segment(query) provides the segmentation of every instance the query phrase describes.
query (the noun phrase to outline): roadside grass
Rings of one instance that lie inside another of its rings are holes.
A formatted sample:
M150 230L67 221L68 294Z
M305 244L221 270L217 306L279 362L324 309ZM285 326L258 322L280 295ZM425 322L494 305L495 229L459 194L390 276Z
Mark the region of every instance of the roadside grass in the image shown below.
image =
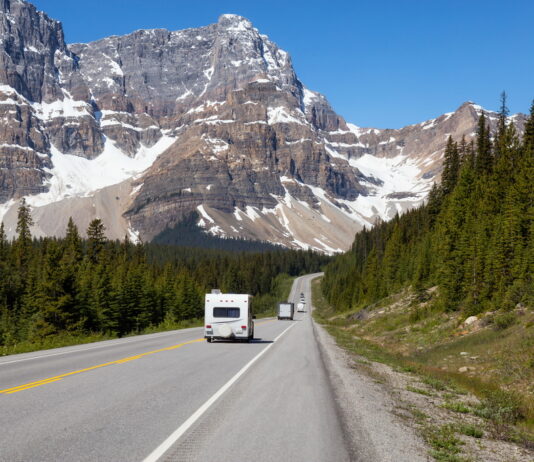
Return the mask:
M365 309L365 315L358 315L357 311L338 313L325 301L320 288L320 278L312 282L313 303L316 308L313 316L335 339L339 346L370 361L387 364L397 371L411 374L429 389L425 389L409 385L408 391L428 396L438 393L445 400L441 407L457 415L459 419L469 415L479 417L488 423L488 433L494 438L516 443L530 449L534 448L534 317L530 313L503 328L491 324L474 332L464 330L461 319L426 302L418 305L407 291ZM455 448L461 447L449 433L454 432L480 439L485 432L472 423L465 422L455 426L429 430L425 436L433 448L433 458L444 461L467 461ZM465 403L455 398L471 392L479 399L480 403ZM449 441L443 448L435 441Z
M423 435L425 439L432 449L430 452L434 459L441 462L466 462L470 460L462 456L461 453L461 447L464 443L456 436L456 429L451 423L439 426L427 426L424 428Z
M434 394L433 393L423 389L411 386L407 386L406 389L411 392L416 393L427 396L434 396Z
M45 350L63 347L83 344L101 341L115 338L117 336L102 334L77 335L62 333L49 338L44 338L38 341L32 342L22 342L6 346L0 346L0 356L4 356L14 354L24 353L41 350Z
M460 424L456 427L456 431L464 435L479 439L483 437L485 432L475 425L471 424L467 424L463 423L464 424Z
M464 414L469 413L473 411L473 409L465 405L464 403L455 401L454 402L446 401L446 402L442 404L442 407L449 410L459 413L463 413Z
M84 344L119 338L114 333L98 333L86 334L66 333L64 332L30 342L22 342L11 345L0 345L0 357L13 354L17 354ZM256 297L254 301L255 305L255 314L258 319L275 316L276 312L277 302L288 298L293 282L295 278L285 274L280 274L273 282L273 288L271 293ZM204 323L203 318L199 318L177 321L167 317L161 324L154 326L150 326L143 330L138 332L133 332L123 337L129 337L138 335L149 334L195 327L201 327Z
M0 346L0 356L38 351L90 343L120 338L116 335L111 333L97 333L86 335L80 335L65 333L61 333L50 337L45 337L37 341L31 342L22 342L17 344L6 346ZM152 326L138 332L134 332L124 336L123 338L141 335L202 326L204 319L196 318L191 320L176 321L166 320L158 326Z

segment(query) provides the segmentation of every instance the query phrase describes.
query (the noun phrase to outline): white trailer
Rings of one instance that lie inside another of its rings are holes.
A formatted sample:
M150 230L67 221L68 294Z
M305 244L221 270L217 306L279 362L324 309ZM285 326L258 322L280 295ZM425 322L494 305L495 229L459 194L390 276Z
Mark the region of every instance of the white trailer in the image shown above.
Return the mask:
M254 318L252 310L252 296L247 294L223 294L218 291L213 291L205 296L205 337L209 343L216 339L235 340L245 340L250 342L253 338L254 334Z
M279 302L278 307L278 320L284 319L288 319L293 320L294 314L294 304L289 302Z

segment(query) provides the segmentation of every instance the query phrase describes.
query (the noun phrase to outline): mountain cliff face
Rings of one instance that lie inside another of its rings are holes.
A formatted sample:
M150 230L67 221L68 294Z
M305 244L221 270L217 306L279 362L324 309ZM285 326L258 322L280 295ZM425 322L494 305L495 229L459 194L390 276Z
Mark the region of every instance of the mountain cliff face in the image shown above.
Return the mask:
M37 234L61 234L71 214L83 228L95 215L105 219L110 236L122 238L125 233L147 241L196 210L201 215L199 225L216 235L245 237L330 252L348 248L356 231L420 203L439 174L442 156L447 137L473 136L480 108L472 103L463 104L456 112L398 130L365 129L349 124L335 113L323 96L304 87L296 75L290 58L247 20L235 15L222 15L215 25L173 32L161 29L141 30L120 37L114 36L87 44L65 45L61 25L22 0L0 1L0 110L4 121L0 133L0 214L13 234L16 200L24 195L34 208ZM522 115L514 119L521 127Z

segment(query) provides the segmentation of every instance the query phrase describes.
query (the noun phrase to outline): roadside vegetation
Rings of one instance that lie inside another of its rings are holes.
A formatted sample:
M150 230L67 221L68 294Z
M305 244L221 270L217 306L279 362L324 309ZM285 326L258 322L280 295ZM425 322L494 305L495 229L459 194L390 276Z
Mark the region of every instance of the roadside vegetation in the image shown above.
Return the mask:
M458 435L477 437L481 432L494 440L509 441L528 449L534 447L534 189L534 102L521 140L508 117L504 93L496 132L491 134L484 115L480 115L476 142L448 139L441 185L433 187L426 205L356 234L352 248L327 265L321 287L315 286L315 302L320 305L315 315L345 348L366 358L418 376L416 383L408 383L402 392L439 403L440 411L456 416L435 427L426 423L424 434L437 460L461 461L464 445ZM462 393L471 394L473 401L462 399Z
M98 218L92 221L87 230L87 239L82 238L74 222L70 219L64 239L50 238L33 239L31 233L32 220L30 208L22 201L18 214L17 237L9 242L2 223L0 227L0 355L64 346L138 334L202 325L204 294L216 287L227 293L248 293L254 295L255 313L261 316L272 314L276 301L286 297L293 277L318 270L328 261L328 257L311 252L276 249L260 244L257 251L240 252L151 244L133 244L126 238L123 242L106 240L104 224Z
M526 311L517 315L518 320L504 329L482 318L468 326L460 314L425 310L426 316L417 315L437 294L434 288L428 291L429 301L418 302L418 294L409 289L387 298L364 311L347 311L340 314L330 306L322 293L319 279L312 286L315 319L323 325L341 347L353 354L354 368L368 375L395 395L398 406L398 415L417 428L430 447L430 454L438 461L464 462L468 461L501 462L534 460L534 369L533 365L534 311Z
M467 317L496 311L495 323L504 327L515 322L514 309L534 305L534 102L526 125L523 140L519 139L513 124L507 122L507 108L503 97L497 132L491 135L484 116L480 115L476 143L449 139L445 153L441 185L433 188L425 205L372 228L358 233L350 251L336 258L327 266L323 283L323 291L328 301L339 311L362 309L409 286L419 293L422 302L427 288L439 285L439 294L425 310L441 310L445 312L460 312Z

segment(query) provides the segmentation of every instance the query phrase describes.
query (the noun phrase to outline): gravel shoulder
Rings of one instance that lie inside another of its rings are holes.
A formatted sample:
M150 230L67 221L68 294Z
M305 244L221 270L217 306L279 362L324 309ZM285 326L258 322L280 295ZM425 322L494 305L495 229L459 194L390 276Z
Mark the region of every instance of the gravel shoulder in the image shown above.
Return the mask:
M500 462L534 462L534 447L509 425L501 424L488 413L508 412L509 402L488 402L440 375L422 371L403 361L390 363L374 350L366 347L362 339L341 325L332 322L324 326L314 320L314 330L338 405L347 438L357 461L395 461Z
M416 432L398 413L398 404L375 378L357 371L354 367L354 358L338 346L322 326L314 322L314 328L321 352L335 395L346 433L355 461L375 462L423 462L433 460L427 455L429 450L423 440Z

